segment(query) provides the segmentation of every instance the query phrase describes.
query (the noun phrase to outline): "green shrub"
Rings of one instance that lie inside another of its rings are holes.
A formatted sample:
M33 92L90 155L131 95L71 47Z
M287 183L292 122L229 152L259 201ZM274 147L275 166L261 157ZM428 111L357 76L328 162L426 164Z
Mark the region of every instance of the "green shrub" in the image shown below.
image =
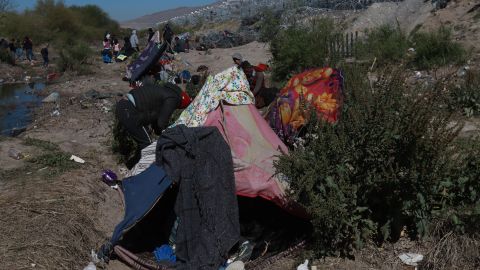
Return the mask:
M451 96L451 101L450 105L452 110L460 110L468 117L474 116L480 114L480 74L472 71L467 72L465 81L458 88L451 90L450 94Z
M377 62L382 64L400 61L404 58L408 47L408 42L407 38L399 28L395 28L389 25L383 25L366 33L366 37L364 42L359 43L358 49L360 56L367 57L372 59L377 58Z
M334 25L333 21L326 19L320 19L308 23L304 25L294 25L286 29L281 31L274 37L270 43L273 60L272 65L274 73L274 78L281 81L285 81L293 73L297 73L309 68L321 66L335 62L335 59L329 59L329 42L335 34Z
M458 233L466 233L480 237L480 231L477 226L480 221L480 183L479 179L480 175L480 138L474 138L472 139L459 139L454 146L458 149L455 156L450 161L447 174L442 177L442 181L436 186L436 191L439 196L436 203L441 206L438 210L433 212L435 218L446 221L441 228L444 233L452 230Z
M122 33L117 22L109 18L107 14L98 7L93 5L80 6L66 6L63 1L45 0L38 0L34 9L25 11L22 13L10 12L5 14L5 18L0 25L0 32L10 38L14 38L22 40L26 36L31 38L34 45L34 49L41 44L48 42L59 48L66 44L73 44L79 42L89 43L94 41L100 42L106 30L118 35Z
M288 155L282 156L276 164L277 171L294 180L291 183L295 199L299 202L312 214L315 231L314 250L321 256L333 254L348 255L354 247L359 247L373 235L380 241L398 239L403 227L407 226L411 237L419 237L428 234L433 209L438 206L440 182L448 177L452 179L460 179L461 175L450 168L455 147L453 141L459 130L459 126L450 126L450 116L444 110L444 100L436 89L425 89L418 87L408 87L404 84L405 76L400 72L387 73L371 88L365 78L366 70L355 68L346 70L345 75L345 102L341 118L337 124L333 125L322 123L312 125L302 146L297 148ZM479 156L471 156L478 162Z
M413 63L417 68L426 69L436 67L453 63L454 64L465 62L466 52L460 44L451 40L451 32L448 28L442 27L435 32L418 32L412 36L413 45L416 51Z
M93 50L89 48L86 44L80 42L70 46L63 46L64 49L60 50L58 62L58 66L61 71L67 71L76 72L82 74L88 73L90 71L88 66L89 60L93 55Z
M260 27L260 41L264 42L268 42L274 39L277 34L280 30L280 22L281 24L280 18L281 20L280 14L277 13L269 9L267 9L261 14Z

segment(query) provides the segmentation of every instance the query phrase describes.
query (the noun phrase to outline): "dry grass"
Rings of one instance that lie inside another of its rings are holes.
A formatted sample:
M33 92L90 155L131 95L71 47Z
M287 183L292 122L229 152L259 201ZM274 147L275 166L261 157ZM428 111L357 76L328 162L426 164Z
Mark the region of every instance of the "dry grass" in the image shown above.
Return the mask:
M441 238L432 242L432 247L426 255L424 269L434 270L447 269L480 269L480 240L478 237L462 235L457 234L453 232L448 232Z
M95 227L95 206L100 197L101 191L96 185L95 180L88 176L88 172L72 171L54 179L45 179L45 175L40 172L36 172L27 175L27 170L23 169L12 172L2 172L2 184L0 188L0 226L3 230L0 236L0 254L1 262L0 269L28 269L35 265L35 269L82 269L89 260L89 251L97 245L99 241L103 240L101 233ZM72 179L83 179L81 188Z

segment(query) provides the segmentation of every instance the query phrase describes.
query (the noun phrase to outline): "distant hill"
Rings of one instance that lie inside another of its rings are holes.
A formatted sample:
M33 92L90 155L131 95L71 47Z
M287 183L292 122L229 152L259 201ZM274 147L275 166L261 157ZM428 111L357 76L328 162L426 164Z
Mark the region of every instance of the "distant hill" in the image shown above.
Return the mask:
M185 15L198 10L209 6L213 6L218 5L218 1L214 3L206 6L188 7L180 7L173 9L166 10L154 13L147 15L131 20L119 23L122 28L143 29L155 26L156 23L169 20L175 17Z

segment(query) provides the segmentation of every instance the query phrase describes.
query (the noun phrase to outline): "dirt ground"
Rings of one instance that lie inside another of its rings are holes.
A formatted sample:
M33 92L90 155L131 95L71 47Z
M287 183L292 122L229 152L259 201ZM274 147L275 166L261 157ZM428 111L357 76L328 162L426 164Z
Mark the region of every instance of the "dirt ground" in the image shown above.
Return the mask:
M90 251L97 248L110 237L115 225L123 218L123 208L119 193L101 182L101 172L105 169L112 169L122 178L121 172L126 169L117 162L110 149L113 118L112 107L119 98L118 94L123 94L129 91L128 83L121 80L126 66L122 63L104 64L96 58L92 75L76 76L64 75L55 82L46 86L45 95L55 91L60 93L59 116L52 116L55 105L46 103L35 111L35 120L22 135L16 138L0 138L0 226L3 230L0 236L0 269L83 269L90 260ZM404 252L428 253L429 249L420 243L404 239L394 244L385 244L381 247L371 246L357 253L354 260L333 258L312 262L318 269L405 269L396 256ZM206 52L193 51L177 55L176 65L180 70L185 68L194 73L199 65L207 65L213 74L233 65L231 55L237 51L252 64L267 63L271 56L266 44L255 42L237 48L225 49L213 49ZM406 0L412 5L403 8L403 20L409 22L408 13L425 15L417 21L425 27L433 27L436 20L459 25L473 22L473 15L466 13L474 1L453 1L447 9L431 13L417 5L424 0ZM46 72L37 67L15 68L0 64L0 78L7 82L22 80L27 76L45 76ZM274 260L264 269L294 269L306 256L301 252ZM352 29L359 29L372 23L372 19L380 21L385 17L372 5L372 10L357 14ZM459 30L455 34L468 44L478 44L478 23ZM62 153L77 155L85 160L86 164L64 164L54 158ZM480 121L474 119L467 122L463 134L478 134L480 130ZM84 94L90 90L112 94L111 98L101 100L85 98ZM15 148L28 156L24 160L14 160L8 156L9 148ZM117 261L112 261L107 268L113 270L130 269ZM48 166L30 161L50 153ZM28 143L28 138L51 142L53 146L46 146L40 143ZM367 20L364 14L374 14L381 17Z

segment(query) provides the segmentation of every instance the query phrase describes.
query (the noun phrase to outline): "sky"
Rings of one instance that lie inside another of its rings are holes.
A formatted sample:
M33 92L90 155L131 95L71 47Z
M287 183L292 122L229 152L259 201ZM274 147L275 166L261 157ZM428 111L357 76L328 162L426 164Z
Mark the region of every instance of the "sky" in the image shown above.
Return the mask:
M136 18L145 15L168 9L184 6L198 6L208 4L215 2L214 0L95 0L63 0L68 5L79 5L94 4L99 6L110 15L110 17L120 22ZM35 6L36 0L12 0L17 7L17 11L22 11L26 8L32 8Z

